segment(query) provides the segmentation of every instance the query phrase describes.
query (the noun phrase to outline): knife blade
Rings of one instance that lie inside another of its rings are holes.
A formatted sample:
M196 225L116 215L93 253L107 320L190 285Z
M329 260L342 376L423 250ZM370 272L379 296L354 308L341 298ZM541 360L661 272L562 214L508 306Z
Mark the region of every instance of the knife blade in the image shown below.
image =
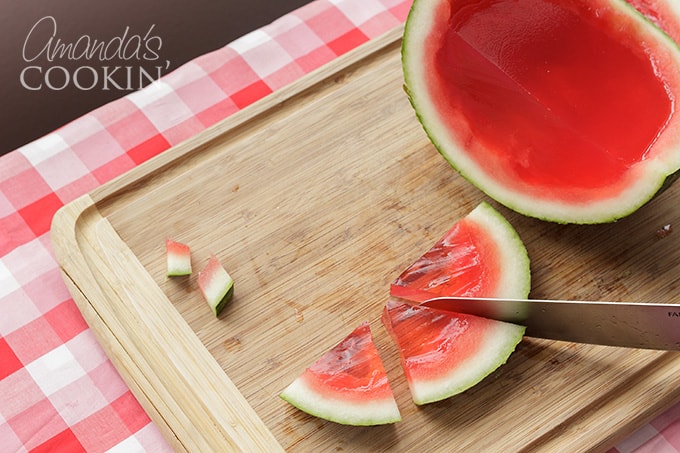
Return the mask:
M503 299L448 297L440 297L424 301L423 305L444 310L475 315L523 325L527 328L526 336L571 342L645 349L668 350L680 350L680 304L585 301L526 299Z

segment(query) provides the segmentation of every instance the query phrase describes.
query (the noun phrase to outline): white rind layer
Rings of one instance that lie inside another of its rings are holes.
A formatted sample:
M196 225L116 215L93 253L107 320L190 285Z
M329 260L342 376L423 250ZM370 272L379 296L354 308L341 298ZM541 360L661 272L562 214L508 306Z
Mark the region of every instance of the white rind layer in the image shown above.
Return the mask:
M177 276L188 275L192 273L191 261L190 256L186 255L171 253L167 253L167 276Z

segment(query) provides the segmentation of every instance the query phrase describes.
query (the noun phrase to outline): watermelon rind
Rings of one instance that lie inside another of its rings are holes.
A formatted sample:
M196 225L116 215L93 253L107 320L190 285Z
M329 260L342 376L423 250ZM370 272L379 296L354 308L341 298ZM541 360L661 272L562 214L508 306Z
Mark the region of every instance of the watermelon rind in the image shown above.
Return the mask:
M281 398L301 410L311 415L340 424L355 426L370 426L396 423L402 420L399 410L394 399L375 400L360 402L330 398L309 388L303 377L298 377L280 394Z
M216 303L209 303L215 316L219 315L227 304L233 298L234 288L234 281L230 278L226 285L226 291L224 291L222 297L215 299L219 301Z
M167 271L166 275L169 277L177 277L189 275L193 272L190 265L191 264L187 265L187 261L183 257L173 256L168 256L167 263Z
M456 136L441 119L434 105L438 102L429 92L425 82L429 67L423 63L424 48L433 24L441 15L436 8L444 0L415 0L409 12L404 30L401 52L405 91L418 119L430 140L441 155L460 175L496 201L523 215L557 223L590 224L612 222L631 214L647 203L677 178L675 173L680 171L680 121L673 119L669 121L653 146L655 150L654 157L645 159L633 166L615 194L605 198L575 202L566 202L542 197L499 182L492 175L491 169L483 168L470 158L466 149L465 131ZM634 26L650 56L654 58L655 68L668 66L663 75L668 86L680 93L680 48L667 34L654 25L623 0L594 0L593 8L604 6L614 8L621 17L626 17Z

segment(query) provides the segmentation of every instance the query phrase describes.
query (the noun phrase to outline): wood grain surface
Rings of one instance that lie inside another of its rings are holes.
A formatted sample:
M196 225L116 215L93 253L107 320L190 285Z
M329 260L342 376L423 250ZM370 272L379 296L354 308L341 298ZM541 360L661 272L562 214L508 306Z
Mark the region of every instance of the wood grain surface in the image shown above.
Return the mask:
M52 235L61 269L78 305L131 389L177 450L326 451L602 451L680 399L680 357L675 353L572 344L525 338L506 364L471 390L441 402L417 408L411 401L396 349L379 320L391 281L456 222L487 197L453 171L429 142L403 93L399 51L401 30L397 28L305 78L63 208L55 218ZM628 218L612 224L593 226L564 226L523 217L491 202L505 215L524 240L532 262L532 298L677 302L680 233L659 237L656 230L677 221L676 201L680 185L676 185ZM338 425L306 415L281 400L277 395L305 368L365 320L369 321L403 415L403 422L390 426L357 428ZM216 319L198 291L195 275L174 279L165 276L165 237L191 245L194 270L199 270L214 252L235 280L235 298Z

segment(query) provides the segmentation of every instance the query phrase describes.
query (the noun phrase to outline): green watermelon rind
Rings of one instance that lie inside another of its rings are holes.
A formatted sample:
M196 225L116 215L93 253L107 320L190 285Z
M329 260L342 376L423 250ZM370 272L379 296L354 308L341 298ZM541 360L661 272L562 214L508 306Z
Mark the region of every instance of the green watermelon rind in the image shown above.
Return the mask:
M371 426L396 423L402 420L398 407L394 398L385 398L376 400L353 401L330 398L315 391L306 383L303 376L297 378L280 394L281 398L302 411L314 416L343 425L360 426Z
M440 120L421 75L428 71L418 59L418 52L414 48L422 45L429 30L431 18L438 0L415 0L409 12L404 29L401 51L404 89L418 119L430 141L447 162L466 180L495 200L513 210L524 215L555 223L592 224L612 222L634 213L665 189L680 176L680 152L668 153L669 159L649 159L638 164L638 170L630 185L615 198L578 204L544 201L496 183L487 173L466 156L466 151L451 137L446 126ZM652 38L657 49L665 49L680 66L680 48L669 36L623 0L612 0L612 4L618 5L619 9L634 20ZM667 149L680 148L680 126L666 135Z
M486 335L487 342L481 346L478 352L467 360L459 365L456 370L438 379L432 380L412 380L408 382L414 404L423 405L443 400L459 394L475 386L507 362L508 359L522 340L526 330L524 326L499 321L495 321L493 330Z
M220 297L216 303L208 302L213 312L216 317L220 314L226 305L233 299L234 289L234 282L232 278L231 281L228 285L227 289L225 290L223 295Z

